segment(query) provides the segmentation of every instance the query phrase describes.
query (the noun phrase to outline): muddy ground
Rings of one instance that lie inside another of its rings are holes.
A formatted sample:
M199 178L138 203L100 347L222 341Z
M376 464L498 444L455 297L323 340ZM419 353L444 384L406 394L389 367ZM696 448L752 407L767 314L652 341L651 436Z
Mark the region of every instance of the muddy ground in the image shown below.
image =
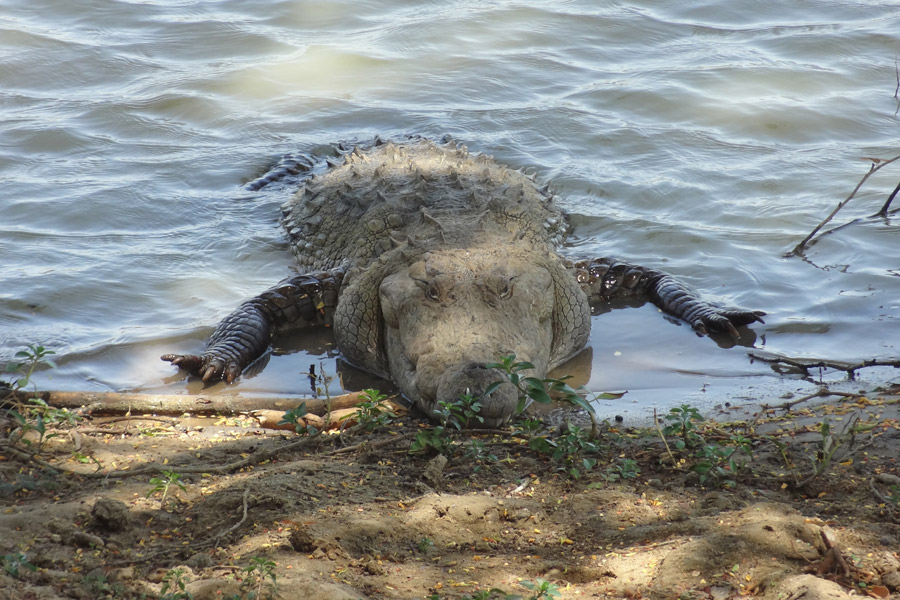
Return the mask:
M755 597L791 600L859 596L900 598L900 507L898 391L894 391L812 400L747 414L724 408L703 423L691 421L699 438L673 432L663 441L657 428L636 429L614 420L604 427L596 450L555 458L510 430L457 435L446 464L432 451L411 455L407 450L426 422L408 415L375 432L345 431L308 436L262 428L254 417L100 417L87 414L77 423L48 431L58 433L38 448L36 431L14 445L16 422L6 420L0 445L0 599L189 598L379 599L539 597L541 581L547 598L679 598L716 599ZM547 428L531 437L555 443L585 439L572 433L571 414L560 410L542 417ZM179 475L162 497L163 470ZM727 454L739 443L747 443L750 453ZM565 470L574 467L581 472L577 479Z

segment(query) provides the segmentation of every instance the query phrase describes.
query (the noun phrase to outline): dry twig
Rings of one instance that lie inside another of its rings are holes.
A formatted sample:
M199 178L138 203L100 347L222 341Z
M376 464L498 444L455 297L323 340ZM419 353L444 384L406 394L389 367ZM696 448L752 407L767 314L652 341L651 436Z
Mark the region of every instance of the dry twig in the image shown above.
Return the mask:
M654 406L653 413L653 418L655 427L659 437L662 441L671 460L674 468L678 469L679 467L678 461L676 460L660 427L656 409Z

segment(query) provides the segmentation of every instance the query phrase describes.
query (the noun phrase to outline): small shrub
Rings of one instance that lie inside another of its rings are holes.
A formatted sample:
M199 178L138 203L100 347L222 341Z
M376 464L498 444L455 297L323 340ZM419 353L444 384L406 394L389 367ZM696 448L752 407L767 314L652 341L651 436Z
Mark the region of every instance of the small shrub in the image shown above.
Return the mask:
M287 424L293 425L296 433L301 434L314 435L318 433L318 428L306 424L304 418L308 413L306 403L302 402L299 406L286 412L283 416L281 421L279 421L278 425Z
M193 600L193 595L186 591L185 571L181 568L170 569L163 577L160 600Z
M678 449L693 448L704 442L703 439L696 431L696 424L704 421L704 417L702 416L697 408L686 404L677 407L673 407L665 417L668 424L664 426L662 430L664 435L670 436L674 435L679 437L675 444Z
M265 598L277 598L277 578L275 572L276 563L264 557L255 556L250 559L250 564L242 569L241 593L233 596L228 600L261 600Z
M185 483L181 481L181 475L173 471L162 471L161 476L150 479L151 488L147 494L148 499L152 495L158 492L162 492L160 503L161 507L164 507L170 489L173 485L179 487L182 491L186 491Z
M535 582L522 581L521 585L533 593L529 600L548 600L560 597L560 592L557 585L556 585L551 582L538 578Z
M18 577L20 574L20 570L23 569L34 572L37 570L37 567L28 561L25 553L19 553L3 555L0 559L2 563L4 571L13 577Z
M474 421L483 422L480 412L482 405L479 400L470 395L465 395L451 401L439 401L438 406L433 412L439 424L427 429L418 431L409 449L409 453L416 453L431 449L450 457L455 452L457 444L453 438L453 433L462 430Z
M364 400L358 404L356 413L357 425L360 429L371 432L388 425L397 417L386 404L387 396L379 391L371 388L363 390Z
M13 378L8 385L10 390L8 397L14 399L7 404L14 406L8 412L19 425L18 434L12 437L12 442L31 446L33 441L23 438L30 431L35 431L38 435L37 449L40 450L46 441L59 435L58 433L48 433L48 426L57 425L72 425L80 418L70 411L51 407L38 395L36 385L31 381L35 372L41 365L56 368L56 363L47 357L56 353L39 345L29 345L27 349L17 352L15 356L18 360L8 362L4 369L6 373L13 374ZM30 384L34 396L24 402L18 401L19 393L24 392Z

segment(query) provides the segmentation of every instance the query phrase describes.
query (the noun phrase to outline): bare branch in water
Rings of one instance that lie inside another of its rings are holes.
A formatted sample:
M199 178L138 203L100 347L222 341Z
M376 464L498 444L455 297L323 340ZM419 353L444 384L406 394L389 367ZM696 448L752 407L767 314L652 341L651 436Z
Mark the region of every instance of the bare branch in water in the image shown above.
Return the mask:
M900 65L898 65L898 61L895 57L895 73L897 81L897 85L895 89L895 93L893 97L898 101L898 110L900 110L900 96L897 95L900 94Z
M898 60L895 56L895 73L897 84L895 88L895 92L893 96L897 104L894 114L895 118L900 110L900 63L898 63Z
M898 184L888 198L884 206L880 210L880 211L872 216L884 217L888 215L888 210L892 202L900 189L900 182Z
M866 367L887 366L900 369L900 359L879 359L875 358L851 362L827 359L803 358L793 358L774 354L755 352L748 352L750 358L777 365L783 365L800 371L806 376L810 376L809 369L832 369L846 372L849 379L854 379L857 371Z
M872 175L883 167L888 165L900 159L900 155L890 159L867 158L867 160L872 160L872 164L868 172L863 176L849 196L837 205L833 211L818 225L796 246L784 256L794 256L801 255L807 247L811 245L817 241L817 233L819 238L844 226L843 225L819 234L820 230L833 219L836 214L853 199L858 191L868 179ZM884 206L879 212L871 216L885 216L888 208L897 192L896 188Z

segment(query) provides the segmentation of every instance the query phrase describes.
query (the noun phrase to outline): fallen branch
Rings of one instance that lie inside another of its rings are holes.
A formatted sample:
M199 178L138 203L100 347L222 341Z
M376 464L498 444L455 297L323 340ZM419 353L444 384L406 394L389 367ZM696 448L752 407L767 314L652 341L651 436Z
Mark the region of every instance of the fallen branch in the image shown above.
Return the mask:
M355 407L364 397L363 392L353 392L334 397L329 400L316 398L250 397L227 395L169 395L105 392L100 393L58 391L31 393L21 392L12 392L7 399L26 403L31 398L39 398L56 408L82 409L95 415L111 414L150 413L158 415L209 414L228 416L246 413L257 409L287 411L297 408L301 403L306 403L307 412L321 416L332 410Z
M900 155L890 159L881 159L873 158L871 167L867 173L863 176L849 196L837 205L837 207L798 244L789 252L785 256L787 257L801 255L807 247L815 243L817 235L822 228L834 218L837 213L853 199L858 191L868 179L872 175L883 167L888 165L900 159ZM885 216L889 206L897 192L896 188L885 204L879 212L871 216ZM840 228L835 228L818 235L820 237L835 231Z
M827 359L795 358L772 354L765 354L757 352L748 352L749 356L754 359L773 364L781 364L802 371L805 376L810 376L809 369L832 369L847 372L849 380L855 379L856 371L864 368L882 366L887 366L900 369L900 359L868 359L855 362L832 360Z
M816 398L822 398L831 396L855 398L859 398L863 396L862 394L846 392L833 391L826 387L823 387L815 392L804 396L795 400L791 400L778 405L762 404L760 410L749 424L748 429L753 430L763 415L772 410L780 410L789 411L795 406Z
M401 441L415 437L417 430L394 436L390 438L376 442L372 442L368 440L354 445L337 449L325 454L325 456L332 456L362 450L372 451L383 447L395 444Z

